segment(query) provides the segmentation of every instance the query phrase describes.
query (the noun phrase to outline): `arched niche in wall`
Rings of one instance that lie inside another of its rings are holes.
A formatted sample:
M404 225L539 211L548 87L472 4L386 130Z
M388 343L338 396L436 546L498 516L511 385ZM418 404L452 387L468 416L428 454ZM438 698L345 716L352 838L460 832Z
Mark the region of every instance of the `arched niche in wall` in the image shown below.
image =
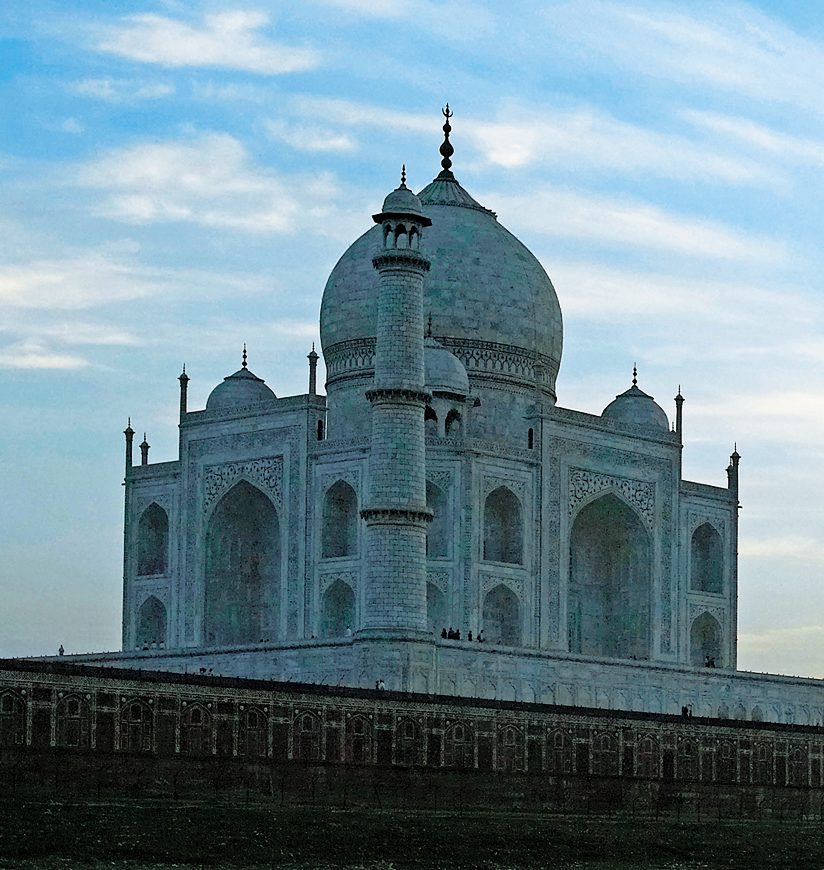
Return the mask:
M327 490L324 498L322 520L321 549L323 558L337 558L357 555L358 545L358 511L357 496L354 489L343 480L339 480Z
M453 409L448 412L445 422L445 435L448 437L458 437L461 435L463 426L462 418L460 412L455 409Z
M693 621L690 630L690 661L693 666L698 667L710 666L723 667L722 630L718 621L708 612L704 612Z
M482 627L486 640L490 642L510 646L519 646L521 642L521 629L520 606L517 595L505 585L499 584L488 592L484 598L482 612Z
M448 554L449 518L449 508L446 496L442 489L429 481L426 481L426 505L433 513L433 520L428 524L426 543L427 558L445 558Z
M342 580L336 579L325 592L322 599L321 636L326 637L342 637L346 635L346 630L355 631L355 596L351 586Z
M520 501L514 493L504 485L490 492L484 503L484 527L483 560L511 564L523 564L523 513Z
M691 559L690 586L692 590L711 593L720 594L723 588L723 547L721 537L715 528L709 523L703 523L694 531L691 541Z
M651 546L648 534L635 511L613 494L607 494L586 505L578 514L574 522L570 538L568 629L570 651L590 655L624 658L649 659L651 652Z
M277 637L281 572L281 532L277 511L268 497L247 481L240 481L222 497L209 520L206 539L205 612L204 636L207 646L258 642Z
M446 599L443 593L434 583L427 582L427 620L428 630L438 636L443 628L446 627L447 617L447 612Z
M138 614L136 637L136 645L166 644L167 620L166 608L156 596L149 596L140 607Z
M438 437L438 418L436 412L430 405L426 405L424 412L424 421L425 437Z
M154 502L143 511L138 524L137 559L137 573L141 576L165 574L167 568L168 540L168 532L169 524L167 512Z

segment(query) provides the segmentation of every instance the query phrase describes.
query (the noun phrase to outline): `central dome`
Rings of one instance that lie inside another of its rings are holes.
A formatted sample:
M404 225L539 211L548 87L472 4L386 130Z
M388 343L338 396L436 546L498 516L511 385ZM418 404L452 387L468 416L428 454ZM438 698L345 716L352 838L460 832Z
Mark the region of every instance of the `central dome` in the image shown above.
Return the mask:
M418 194L425 215L433 221L422 237L421 251L432 263L424 281L424 315L432 314L437 340L460 359L470 375L502 380L540 384L553 394L562 348L562 317L556 293L544 269L532 253L497 221L495 214L474 200L447 169ZM323 295L320 319L321 339L331 388L338 379L371 372L376 331L379 278L371 262L382 246L381 227L376 225L354 242L332 270Z

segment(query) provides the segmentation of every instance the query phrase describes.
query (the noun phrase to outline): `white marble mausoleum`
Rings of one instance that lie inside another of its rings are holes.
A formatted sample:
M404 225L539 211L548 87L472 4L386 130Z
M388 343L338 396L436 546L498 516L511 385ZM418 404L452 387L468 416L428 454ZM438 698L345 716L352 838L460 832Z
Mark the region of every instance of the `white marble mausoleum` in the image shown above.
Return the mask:
M323 296L319 329L327 377L324 395L317 392L315 349L309 354L308 391L285 397L244 364L215 387L202 410L187 407L187 374L181 374L179 459L150 464L144 439L141 464L132 461L133 430L127 428L123 632L123 652L82 657L99 663L357 686L383 681L388 689L662 712L693 710L696 714L821 724L824 711L821 682L736 671L738 453L730 457L725 488L682 479L682 399L679 388L670 416L636 381L616 373L616 395L599 416L562 407L555 392L564 343L561 309L553 284L536 257L460 185L452 170L447 114L440 173L416 195L403 181L332 269ZM450 627L461 639L441 637Z

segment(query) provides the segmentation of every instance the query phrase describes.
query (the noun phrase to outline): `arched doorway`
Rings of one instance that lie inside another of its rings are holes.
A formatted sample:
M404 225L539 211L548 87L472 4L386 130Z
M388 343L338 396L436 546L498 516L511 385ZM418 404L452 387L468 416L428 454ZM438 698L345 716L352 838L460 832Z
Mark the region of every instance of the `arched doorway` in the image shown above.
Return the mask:
M651 648L650 613L651 605L651 549L649 536L635 512L615 495L608 494L593 501L580 511L575 520L570 538L570 561L568 621L570 651L590 655L624 658L649 659Z
M344 637L348 628L351 633L355 628L355 597L352 588L342 580L338 579L331 584L324 594L322 605L322 615L321 636L326 637Z
M157 597L149 596L142 604L139 611L136 644L140 646L155 644L166 644L166 628L167 622L166 609Z
M523 521L521 503L515 494L508 487L501 486L491 492L486 498L484 508L484 531L483 560L512 564L523 564Z
M357 495L353 487L343 480L339 480L327 490L324 498L322 536L322 558L337 558L357 555L358 545L358 512Z
M721 640L721 627L717 620L708 612L704 612L693 621L690 631L690 660L692 665L696 667L710 666L715 667L724 667Z
M720 594L723 586L723 548L720 535L713 526L705 522L694 531L691 541L691 561L690 584L692 590Z
M168 516L165 510L155 503L151 503L141 515L138 525L138 543L137 547L138 557L137 573L141 576L160 575L166 573L168 544Z
M482 627L487 641L510 646L519 646L521 641L520 612L519 602L515 593L503 584L499 584L487 593L484 599L482 615Z
M245 481L241 481L222 497L209 521L206 543L205 612L205 642L210 645L247 643L276 638L279 608L281 549L279 521L274 505L261 491Z

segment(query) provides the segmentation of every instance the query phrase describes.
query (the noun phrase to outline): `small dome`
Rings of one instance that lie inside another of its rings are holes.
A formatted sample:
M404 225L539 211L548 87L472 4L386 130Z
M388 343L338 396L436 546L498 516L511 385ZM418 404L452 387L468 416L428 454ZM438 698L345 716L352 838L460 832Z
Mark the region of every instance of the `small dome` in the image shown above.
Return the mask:
M634 384L631 388L618 396L604 409L601 416L607 419L636 426L660 429L669 433L669 421L666 413L654 400L652 396L645 393Z
M420 200L416 194L402 183L400 187L388 194L384 201L382 209L382 213L387 214L407 214L422 215L422 205Z
M425 377L426 388L433 393L449 393L455 395L466 396L469 392L469 381L465 367L457 357L429 336L425 342L424 355Z
M266 385L263 380L244 367L227 377L213 389L207 400L206 409L225 411L265 402L269 403L276 401L276 394Z

